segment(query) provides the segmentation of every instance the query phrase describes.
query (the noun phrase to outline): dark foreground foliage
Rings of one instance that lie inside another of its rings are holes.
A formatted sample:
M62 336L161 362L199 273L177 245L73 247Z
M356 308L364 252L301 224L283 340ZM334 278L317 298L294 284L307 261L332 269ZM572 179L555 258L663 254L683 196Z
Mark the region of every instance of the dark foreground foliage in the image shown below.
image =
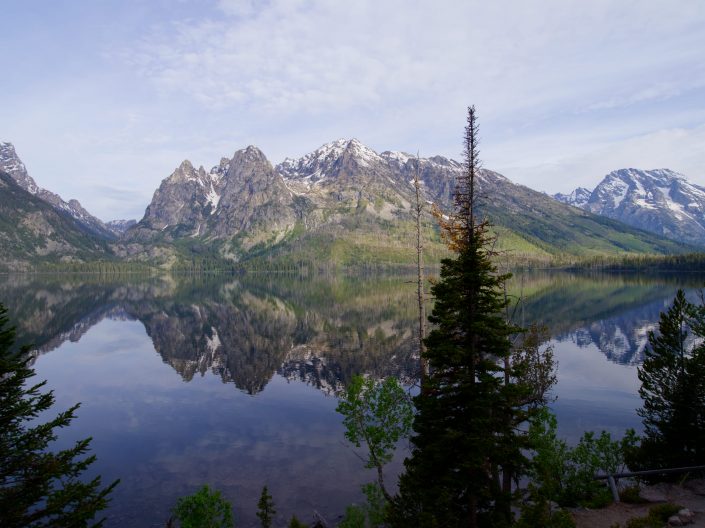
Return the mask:
M93 521L97 513L106 507L109 494L118 482L102 488L100 476L88 481L80 477L95 460L95 455L85 456L89 449L90 438L78 441L72 448L55 452L50 451L51 443L57 439L56 429L67 427L74 418L78 404L45 422L43 414L55 403L52 391L42 393L46 381L31 385L26 384L35 372L28 365L31 358L27 347L14 348L15 328L7 328L6 309L0 303L0 526L7 528L71 527L102 526L104 519Z
M637 470L672 468L705 465L705 340L705 305L697 306L687 301L683 291L679 289L670 308L661 314L658 333L650 332L644 361L637 374L642 384L639 393L643 401L643 407L636 412L643 418L644 433L640 447L633 451L628 461L631 468Z

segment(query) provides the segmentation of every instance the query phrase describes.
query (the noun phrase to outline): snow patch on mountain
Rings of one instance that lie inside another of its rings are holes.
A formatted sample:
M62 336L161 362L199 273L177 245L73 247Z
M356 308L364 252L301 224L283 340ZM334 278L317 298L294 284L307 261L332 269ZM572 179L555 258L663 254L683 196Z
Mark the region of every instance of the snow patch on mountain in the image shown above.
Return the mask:
M206 197L207 203L211 205L211 209L210 213L211 215L215 213L217 209L221 196L214 188L213 182L211 182L209 191L206 193Z
M373 150L356 139L340 139L323 145L314 151L298 159L287 158L275 168L285 180L297 180L305 182L311 186L321 182L331 175L344 156L354 159L359 167L367 168L377 162L384 162L383 158Z
M579 187L569 195L556 194L554 198L565 203L569 203L593 213L608 217L638 228L653 232L678 241L698 245L705 245L705 189L689 182L684 175L668 169L643 170L632 168L627 168L614 171L605 176L592 192Z
M12 143L8 142L0 142L0 169L8 174L25 190L36 195L40 189L35 182L29 175L25 166L18 156Z
M558 194L553 195L553 198L560 202L577 207L582 207L586 204L590 197L591 193L589 189L583 187L579 187L575 189L575 190L568 194L556 193Z

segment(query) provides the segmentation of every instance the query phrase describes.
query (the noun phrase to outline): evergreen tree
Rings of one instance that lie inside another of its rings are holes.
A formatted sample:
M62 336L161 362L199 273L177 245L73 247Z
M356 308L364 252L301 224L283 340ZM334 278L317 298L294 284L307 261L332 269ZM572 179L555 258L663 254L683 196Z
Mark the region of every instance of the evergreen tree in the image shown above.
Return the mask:
M288 527L291 528L307 528L308 525L307 525L302 522L294 515L290 520Z
M41 393L45 381L30 386L26 383L35 373L28 365L30 359L28 347L14 349L15 328L7 328L7 311L0 303L0 525L5 528L72 527L101 526L104 520L93 521L95 514L106 507L109 494L118 481L102 489L100 476L86 482L81 480L81 474L96 460L94 455L83 458L89 448L90 438L76 442L72 448L56 452L48 451L49 444L57 439L55 428L67 427L74 418L78 404L48 421L39 424L34 420L53 405L54 397L52 391Z
M274 516L276 513L272 497L269 493L266 484L262 490L260 498L258 502L258 511L256 515L260 520L262 528L271 528Z
M174 515L173 519L177 520L180 528L234 528L232 513L232 508L229 502L223 498L219 490L211 490L209 486L205 485L193 494L185 497L179 498L173 511ZM172 518L166 526L173 526Z
M448 244L457 254L456 259L443 259L439 280L431 289L436 302L429 320L434 326L425 341L425 356L431 371L414 402L417 408L412 439L412 453L405 463L406 471L400 478L399 496L395 501L390 520L393 526L449 527L506 526L511 523L510 492L504 484L519 477L526 462L521 450L526 444L526 436L519 433L518 425L527 419L526 403L531 393L526 383L519 382L512 368L510 336L519 330L507 322L504 314L507 303L503 287L510 275L499 274L492 260L492 242L486 222L477 220L476 195L479 172L478 135L475 110L472 106L468 111L465 139L465 172L457 183L455 198L455 215L441 221Z
M678 290L671 307L660 316L659 333L650 332L644 361L637 374L642 384L639 393L643 401L643 407L637 411L644 423L644 435L641 445L630 462L632 469L654 469L705 464L705 345L701 340L705 335L705 307L696 307L687 301L683 290ZM696 338L694 347L689 336L691 331Z

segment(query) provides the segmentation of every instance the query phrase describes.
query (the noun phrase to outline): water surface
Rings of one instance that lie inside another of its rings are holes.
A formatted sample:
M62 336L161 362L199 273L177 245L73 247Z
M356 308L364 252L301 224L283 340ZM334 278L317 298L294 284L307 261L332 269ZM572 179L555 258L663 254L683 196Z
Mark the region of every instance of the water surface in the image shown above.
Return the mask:
M233 276L132 279L91 276L0 276L0 301L7 305L21 343L33 343L37 376L55 390L57 411L82 401L76 421L59 437L61 446L90 435L97 460L92 469L107 480L121 479L108 512L108 526L163 526L176 499L207 483L217 488L234 504L237 526L255 526L255 509L261 487L266 484L274 496L280 525L293 514L308 521L314 508L332 521L352 502L361 501L360 485L375 478L344 439L334 395L356 372L379 376L393 375L412 385L417 367L415 352L415 289L407 277L359 277ZM626 428L641 426L634 410L639 407L637 370L650 330L657 326L659 312L669 305L677 288L687 288L692 296L704 278L692 275L643 276L530 273L514 276L508 290L517 303L514 316L519 324L548 324L558 364L558 383L554 391L561 435L574 442L585 430L607 430L620 436ZM388 471L391 483L402 466L403 449Z

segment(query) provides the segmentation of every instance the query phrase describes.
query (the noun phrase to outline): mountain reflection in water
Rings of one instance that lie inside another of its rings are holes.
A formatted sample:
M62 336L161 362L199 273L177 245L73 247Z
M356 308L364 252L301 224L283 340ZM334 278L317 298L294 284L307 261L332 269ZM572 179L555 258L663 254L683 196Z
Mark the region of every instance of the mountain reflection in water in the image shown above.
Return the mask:
M21 343L33 343L37 373L57 392L57 409L82 400L79 418L59 442L93 435L97 469L106 479L123 478L109 510L109 526L146 526L163 524L174 501L204 482L220 488L234 504L239 526L252 525L259 489L267 483L274 496L282 523L293 513L307 520L313 508L331 517L343 512L346 504L361 500L359 485L374 479L345 443L333 396L357 372L377 377L393 375L412 386L417 370L415 288L407 277L301 277L284 275L130 278L121 277L20 275L0 277L0 301L7 306ZM512 299L521 299L514 313L517 324L545 323L550 329L559 365L556 410L563 435L574 440L585 429L606 428L618 433L628 425L638 426L635 366L640 362L649 330L656 328L660 310L669 305L677 288L693 290L703 285L702 276L590 275L557 273L519 273L508 284ZM401 468L402 451L390 468L390 481Z

